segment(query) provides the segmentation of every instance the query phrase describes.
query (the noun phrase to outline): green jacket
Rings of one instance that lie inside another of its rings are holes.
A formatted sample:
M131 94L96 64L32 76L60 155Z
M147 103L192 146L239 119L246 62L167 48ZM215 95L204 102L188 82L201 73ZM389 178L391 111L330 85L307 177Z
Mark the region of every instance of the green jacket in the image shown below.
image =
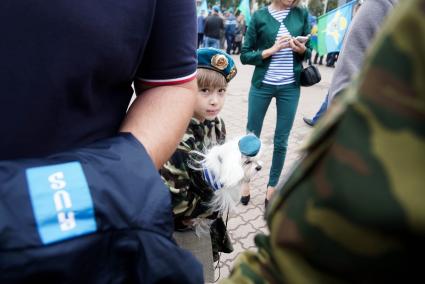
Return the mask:
M252 79L252 84L257 87L260 87L265 75L271 61L271 57L262 60L262 51L273 46L281 23L276 20L269 12L267 7L265 7L256 11L253 15L245 37L241 53L241 60L242 64L248 64L256 66ZM308 12L305 8L293 7L283 22L291 35L294 37L299 36L304 36L310 34L311 28L308 19ZM296 81L299 86L300 82L300 74L303 68L302 63L303 60L311 56L310 40L306 43L307 51L302 55L294 53L294 72Z

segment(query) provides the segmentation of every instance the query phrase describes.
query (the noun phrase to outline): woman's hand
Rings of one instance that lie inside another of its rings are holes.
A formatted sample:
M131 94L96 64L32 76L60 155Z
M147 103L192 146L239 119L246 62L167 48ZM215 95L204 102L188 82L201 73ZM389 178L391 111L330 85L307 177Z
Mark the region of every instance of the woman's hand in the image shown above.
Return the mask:
M301 55L304 54L307 48L306 49L305 43L301 43L301 42L294 38L289 41L289 44L292 50L297 53Z
M288 36L282 36L276 40L273 46L268 49L264 50L262 54L263 59L264 59L271 56L282 49L290 47L289 43L290 41L290 37Z
M281 50L282 49L287 48L289 47L289 43L291 39L290 36L280 36L282 37L278 38L272 48L273 49L275 50L275 53Z

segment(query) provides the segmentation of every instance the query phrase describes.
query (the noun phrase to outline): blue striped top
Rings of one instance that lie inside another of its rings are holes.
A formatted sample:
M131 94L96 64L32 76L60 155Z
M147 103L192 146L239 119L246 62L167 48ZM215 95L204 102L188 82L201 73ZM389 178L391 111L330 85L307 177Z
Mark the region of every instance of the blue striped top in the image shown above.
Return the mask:
M289 84L295 82L295 78L293 70L293 52L291 48L285 48L275 53L271 58L271 62L268 69L262 82L267 84L276 85L280 85ZM289 32L283 23L283 21L289 13L290 9L279 11L271 9L269 5L268 10L269 12L281 25L277 34L276 40L280 37L286 35L291 36Z

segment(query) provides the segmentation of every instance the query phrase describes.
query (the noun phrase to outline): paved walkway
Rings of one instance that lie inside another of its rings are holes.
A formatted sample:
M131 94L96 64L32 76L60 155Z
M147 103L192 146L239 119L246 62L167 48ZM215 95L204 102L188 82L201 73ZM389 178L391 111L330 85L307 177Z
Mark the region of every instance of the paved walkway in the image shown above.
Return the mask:
M219 266L216 270L216 279L228 276L233 263L241 252L247 250L255 250L254 237L257 233L267 233L268 231L264 218L264 203L266 187L271 161L273 146L273 136L275 125L276 110L273 99L266 116L262 132L263 150L262 160L264 163L263 168L251 182L251 200L248 206L238 205L238 213L229 217L228 224L228 230L234 246L234 252L230 254L222 254ZM289 145L285 164L281 178L281 181L287 176L296 161L300 158L300 154L297 150L311 130L302 120L303 116L313 117L325 97L331 78L334 68L319 66L320 71L322 75L322 81L317 85L307 88L302 88L300 100L293 128L289 140ZM252 73L254 69L253 66L241 65L238 55L234 57L238 69L238 73L234 80L230 83L225 105L221 114L226 124L228 138L244 134L246 125L248 95Z

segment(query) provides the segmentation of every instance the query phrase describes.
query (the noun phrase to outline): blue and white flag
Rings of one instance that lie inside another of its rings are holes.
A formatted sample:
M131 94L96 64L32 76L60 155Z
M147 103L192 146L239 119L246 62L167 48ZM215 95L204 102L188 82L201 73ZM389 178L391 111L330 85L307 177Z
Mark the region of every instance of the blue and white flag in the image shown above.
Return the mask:
M318 49L320 56L330 52L335 52L340 51L342 46L343 40L348 29L351 23L352 18L353 8L355 1L353 1L347 4L329 12L319 18L318 23Z

